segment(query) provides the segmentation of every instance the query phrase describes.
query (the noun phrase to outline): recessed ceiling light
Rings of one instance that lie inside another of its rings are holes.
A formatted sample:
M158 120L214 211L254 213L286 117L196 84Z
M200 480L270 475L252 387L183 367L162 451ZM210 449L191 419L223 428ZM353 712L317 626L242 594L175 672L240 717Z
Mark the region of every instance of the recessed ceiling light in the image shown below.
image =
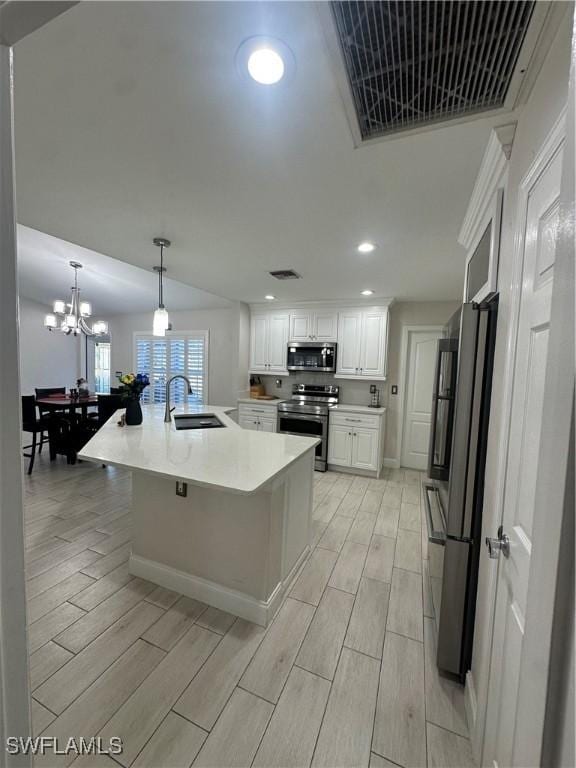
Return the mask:
M369 289L368 289L361 291L362 295L367 296L373 295L374 291Z
M374 251L376 247L372 242L366 241L361 243L357 247L357 252L364 254L370 253Z
M257 82L264 85L272 85L280 81L284 74L285 68L283 60L279 53L272 48L268 47L263 47L252 52L248 59L247 65L250 76Z
M292 52L285 43L276 38L264 36L255 36L244 41L240 46L236 55L236 66L241 76L262 85L274 85L290 79L295 70L295 61Z
M276 297L272 295L267 295L266 294L265 299L270 301L275 300Z

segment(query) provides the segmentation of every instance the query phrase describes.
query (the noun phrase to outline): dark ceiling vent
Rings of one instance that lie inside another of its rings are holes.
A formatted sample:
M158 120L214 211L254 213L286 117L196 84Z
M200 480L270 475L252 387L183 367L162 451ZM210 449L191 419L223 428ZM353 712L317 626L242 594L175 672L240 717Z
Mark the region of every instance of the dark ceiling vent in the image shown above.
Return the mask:
M335 2L331 4L363 140L465 115L502 107L535 4L532 0L431 0L421 1L379 0L375 2Z
M269 274L273 277L279 280L301 279L301 275L290 269L285 269L283 270L278 270L270 271Z

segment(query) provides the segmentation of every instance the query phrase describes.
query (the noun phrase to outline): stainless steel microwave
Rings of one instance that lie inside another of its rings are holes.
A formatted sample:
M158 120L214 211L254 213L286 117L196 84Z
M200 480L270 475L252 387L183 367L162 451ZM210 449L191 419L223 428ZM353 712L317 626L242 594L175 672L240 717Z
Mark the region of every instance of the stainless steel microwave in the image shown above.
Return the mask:
M304 342L292 342L288 344L287 361L287 369L290 371L302 371L335 372L336 368L336 343Z

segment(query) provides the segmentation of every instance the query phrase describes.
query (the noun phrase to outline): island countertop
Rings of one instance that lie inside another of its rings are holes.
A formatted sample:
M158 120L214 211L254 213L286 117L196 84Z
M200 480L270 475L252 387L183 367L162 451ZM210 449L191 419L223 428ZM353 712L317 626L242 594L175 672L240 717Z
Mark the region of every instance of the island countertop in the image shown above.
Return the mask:
M178 480L201 486L243 494L254 493L318 443L318 439L241 429L227 414L237 409L214 406L177 406L174 413L214 413L226 427L177 431L173 422L164 424L164 405L143 405L143 424L136 426L118 427L118 413L112 416L78 454L78 458Z

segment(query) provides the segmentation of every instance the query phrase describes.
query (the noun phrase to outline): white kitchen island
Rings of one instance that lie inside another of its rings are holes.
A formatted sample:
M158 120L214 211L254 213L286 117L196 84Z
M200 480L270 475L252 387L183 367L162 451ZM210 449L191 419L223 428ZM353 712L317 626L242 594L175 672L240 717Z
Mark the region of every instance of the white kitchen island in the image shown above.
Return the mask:
M164 406L143 406L143 425L118 427L118 411L83 448L78 458L129 469L133 475L132 497L133 535L129 571L138 576L264 626L272 619L287 589L310 549L315 439L243 430L227 415L234 409L209 406L177 408L175 413L213 413L224 424L224 428L176 430L174 421L164 423ZM177 490L186 492L185 496L177 495Z

